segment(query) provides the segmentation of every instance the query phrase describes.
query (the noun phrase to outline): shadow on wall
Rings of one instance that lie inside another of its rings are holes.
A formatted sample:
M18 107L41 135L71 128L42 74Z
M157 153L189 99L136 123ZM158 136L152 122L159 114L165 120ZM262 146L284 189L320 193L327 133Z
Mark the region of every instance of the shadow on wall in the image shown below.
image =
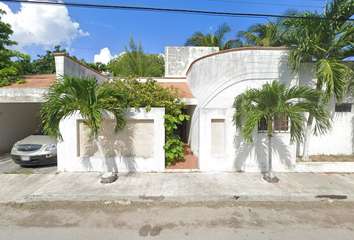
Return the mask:
M288 66L287 60L289 55L290 54L286 51L285 50L279 59L278 68L279 73L278 80L281 84L284 83L289 84L292 82L288 82L295 79L293 75L292 77L291 71Z
M104 149L107 160L109 171L115 172L119 171L117 164L117 160L124 165L127 169L129 173L137 173L137 164L135 159L136 153L135 146L134 148L135 139L134 139L136 127L135 123L128 121L126 126L123 131L114 134L115 120L106 120L102 123L102 127L98 138ZM91 157L101 157L97 147L94 141L89 139L89 132L87 126L80 126L80 148L80 156L83 156L81 163L87 170L92 170L93 168L91 161L92 161Z
M354 155L354 115L351 120L352 131L351 132L351 136L352 150L352 155Z
M242 138L240 133L238 131L234 138L235 153L234 168L237 171L248 171L249 168L256 169L260 170L263 174L267 171L268 161L268 138L266 134L262 133L257 133L256 137L254 137L254 141L253 145L244 142ZM291 161L291 154L287 147L288 147L280 137L277 133L273 133L272 144L272 155L273 167L280 163L292 168L294 167Z

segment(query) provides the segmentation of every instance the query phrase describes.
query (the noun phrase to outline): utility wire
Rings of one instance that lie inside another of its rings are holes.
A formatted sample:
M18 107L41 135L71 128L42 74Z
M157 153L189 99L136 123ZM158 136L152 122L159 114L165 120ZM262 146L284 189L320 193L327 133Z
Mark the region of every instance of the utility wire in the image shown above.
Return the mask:
M278 3L260 2L244 1L232 0L210 0L208 1L221 2L235 3L246 4L263 5L283 6L288 7L293 7L310 8L323 8L325 7L311 6L300 5L288 4Z
M205 11L196 10L178 9L159 8L145 7L122 6L114 5L89 4L78 3L60 2L48 2L34 1L12 0L0 0L3 2L13 2L31 4L43 4L55 6L68 6L75 7L98 8L112 9L129 10L152 11L162 12L183 13L197 14L208 15L222 16L239 17L264 17L283 18L287 18L310 19L316 19L329 20L344 21L341 19L334 18L312 17L308 17L288 15L263 14L247 13L235 13L227 12ZM354 19L347 19L347 21L354 21Z

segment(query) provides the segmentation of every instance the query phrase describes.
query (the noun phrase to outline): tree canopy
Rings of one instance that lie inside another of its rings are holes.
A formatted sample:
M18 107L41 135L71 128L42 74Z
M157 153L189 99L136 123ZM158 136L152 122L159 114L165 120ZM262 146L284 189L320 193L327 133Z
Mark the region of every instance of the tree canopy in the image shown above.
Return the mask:
M138 45L135 41L134 43L133 35L130 35L129 46L128 48L125 44L125 51L118 56L113 59L108 63L108 67L109 71L113 73L115 77L126 77L130 76L135 77L160 77L164 76L164 67L165 63L164 56L159 54L149 54L144 52L141 40Z
M99 85L96 78L82 78L71 76L65 76L52 86L44 96L45 102L41 112L42 122L44 126L44 132L56 138L62 139L59 126L61 120L72 115L76 112L80 112L81 116L87 120L86 124L90 130L90 135L96 143L102 158L104 169L104 173L108 174L109 171L105 154L100 142L98 139L98 134L101 128L101 122L104 118L104 113L109 112L115 116L116 124L114 131L116 133L122 130L125 125L125 113L120 107L114 106L109 106L103 103L102 100L108 97L114 97L118 102L125 98L112 88L105 88L98 90Z
M250 26L247 31L239 31L236 35L237 39L238 38L244 39L245 44L243 45L257 46L272 47L281 46L285 45L281 38L281 36L283 32L283 27L281 22L277 22L272 19L269 23L265 24L261 23L257 23L253 25Z
M230 49L235 47L237 43L233 39L226 42L225 41L225 35L231 31L231 28L225 23L221 25L220 25L213 35L209 33L205 34L204 34L200 31L196 31L191 37L187 39L184 45L187 46L202 46L219 47L221 51L222 50Z
M235 97L234 105L235 113L233 119L237 129L239 130L244 141L248 143L252 143L254 130L264 118L268 139L268 172L265 178L268 181L274 182L278 180L273 173L272 167L271 140L273 134L276 130L277 124L274 124L274 121L280 122L280 126L285 119L289 118L292 124L286 128L290 128L290 141L302 142L304 138L304 130L306 119L306 112L315 116L316 122L314 132L320 134L324 133L331 128L331 117L323 101L322 92L306 86L298 86L290 87L285 84L280 84L277 80L270 83L265 83L261 89L252 88Z
M16 57L21 58L25 58L29 56L12 50L7 49L7 48L17 44L17 42L10 40L10 37L13 33L13 31L10 24L1 21L1 16L7 13L0 9L0 87L4 86L9 85L14 82L20 80L14 76L16 76L22 73L22 69L19 64L12 61L11 58Z
M341 60L354 55L353 47L354 43L353 33L354 35L354 22L348 20L354 15L354 0L333 0L326 4L322 14L306 11L296 14L299 18L292 18L285 20L285 40L287 44L293 47L288 58L288 65L292 72L299 72L301 61L308 61L313 63L313 69L316 79L316 90L324 91L327 102L333 96L340 102L344 94L349 77L353 75L353 71ZM302 159L306 161L310 159L308 152L309 146L310 132L312 127L313 115L310 114L307 122L308 124Z

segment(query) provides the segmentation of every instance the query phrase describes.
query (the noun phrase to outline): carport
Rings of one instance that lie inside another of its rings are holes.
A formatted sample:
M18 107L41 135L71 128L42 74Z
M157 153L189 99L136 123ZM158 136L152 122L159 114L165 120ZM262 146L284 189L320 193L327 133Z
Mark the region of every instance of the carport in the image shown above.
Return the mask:
M56 78L56 74L41 74L39 75L26 75L21 77L25 79L28 82L24 84L13 84L10 86L0 88L0 155L10 152L11 148L15 142L35 132L40 123L40 118L38 114L43 100L43 94L48 87L53 84Z

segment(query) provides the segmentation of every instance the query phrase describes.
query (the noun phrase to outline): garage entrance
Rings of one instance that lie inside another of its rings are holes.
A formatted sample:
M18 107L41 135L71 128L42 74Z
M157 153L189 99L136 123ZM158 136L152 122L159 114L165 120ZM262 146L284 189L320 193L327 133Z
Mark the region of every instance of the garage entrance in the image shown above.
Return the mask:
M0 155L10 152L12 147L14 143L32 134L37 130L40 123L40 118L38 114L41 107L41 103L0 103Z

